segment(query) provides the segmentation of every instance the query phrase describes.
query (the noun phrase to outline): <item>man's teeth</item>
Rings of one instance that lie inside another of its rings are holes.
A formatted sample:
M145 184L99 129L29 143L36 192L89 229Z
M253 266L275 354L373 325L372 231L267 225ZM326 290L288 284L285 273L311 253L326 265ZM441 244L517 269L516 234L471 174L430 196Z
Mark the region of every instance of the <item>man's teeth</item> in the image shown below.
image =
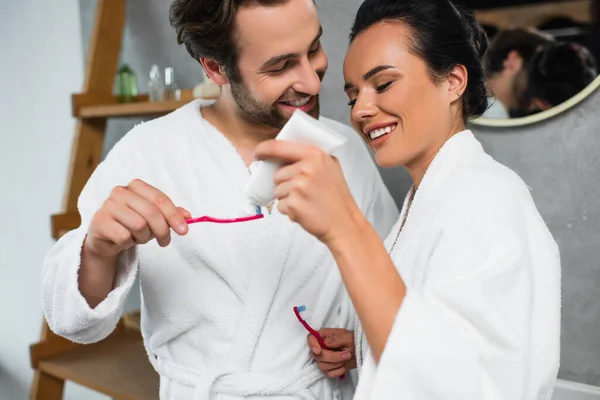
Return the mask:
M298 100L290 101L284 103L295 107L301 107L308 103L310 101L311 97L306 97L306 98Z
M386 134L391 132L396 126L397 125L391 125L384 128L382 128L376 129L368 133L371 140L373 140Z

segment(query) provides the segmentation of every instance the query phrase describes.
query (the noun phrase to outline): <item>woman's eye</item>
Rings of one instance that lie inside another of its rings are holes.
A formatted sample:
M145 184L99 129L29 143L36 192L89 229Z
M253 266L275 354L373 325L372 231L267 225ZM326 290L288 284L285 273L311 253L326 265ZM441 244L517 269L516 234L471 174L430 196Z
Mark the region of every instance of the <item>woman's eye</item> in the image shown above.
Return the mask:
M355 105L356 101L356 99L352 100L350 100L348 104L348 106L353 107Z
M394 81L391 81L384 84L380 85L376 87L377 92L381 93L382 92L389 88L393 82Z

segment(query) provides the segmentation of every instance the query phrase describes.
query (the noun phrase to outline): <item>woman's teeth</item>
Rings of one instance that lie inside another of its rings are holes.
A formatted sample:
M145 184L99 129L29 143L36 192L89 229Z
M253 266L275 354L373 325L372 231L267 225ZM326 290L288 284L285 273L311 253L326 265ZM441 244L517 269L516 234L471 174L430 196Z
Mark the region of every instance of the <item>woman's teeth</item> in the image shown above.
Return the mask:
M371 140L374 140L390 132L395 129L396 125L391 125L386 127L373 130L374 131L369 132L369 136Z
M310 96L303 99L290 101L283 103L294 107L301 107L305 105L310 101L311 97Z

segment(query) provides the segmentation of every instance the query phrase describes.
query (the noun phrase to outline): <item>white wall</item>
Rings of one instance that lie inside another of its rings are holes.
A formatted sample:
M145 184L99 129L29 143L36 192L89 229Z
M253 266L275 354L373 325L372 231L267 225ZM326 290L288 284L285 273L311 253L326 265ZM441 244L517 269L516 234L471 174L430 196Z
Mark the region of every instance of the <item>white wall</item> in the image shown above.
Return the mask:
M60 210L74 131L74 121L70 114L70 94L81 90L83 78L83 63L78 0L1 0L0 6L0 269L0 399L13 400L27 399L33 374L29 364L28 346L38 340L42 319L40 307L40 276L43 257L53 242L50 235L50 215ZM67 384L65 399L106 399L74 385Z

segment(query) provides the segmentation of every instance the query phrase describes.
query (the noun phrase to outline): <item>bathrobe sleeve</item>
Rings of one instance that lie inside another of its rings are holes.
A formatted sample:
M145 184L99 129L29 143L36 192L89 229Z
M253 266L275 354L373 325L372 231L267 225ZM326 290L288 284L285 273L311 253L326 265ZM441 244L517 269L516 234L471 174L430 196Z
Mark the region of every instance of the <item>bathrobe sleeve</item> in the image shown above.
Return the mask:
M122 253L118 261L117 275L113 289L105 300L92 310L78 289L78 274L81 263L81 251L92 217L101 206L115 186L128 184L134 177L135 173L132 167L131 156L127 149L131 147L134 136L131 132L113 147L103 162L99 164L82 191L78 200L78 209L82 221L80 227L61 237L48 253L44 261L41 286L42 296L42 308L50 329L57 334L78 343L92 343L104 339L113 331L121 316L126 298L134 282L138 264L135 248Z
M408 287L406 296L397 315L393 328L379 363L369 399L383 399L401 395L403 399L458 400L524 400L534 397L526 397L528 373L531 369L531 331L531 313L533 293L533 274L527 242L536 239L526 233L524 211L505 196L487 201L467 200L460 209L448 210L428 256L427 272L419 289Z

